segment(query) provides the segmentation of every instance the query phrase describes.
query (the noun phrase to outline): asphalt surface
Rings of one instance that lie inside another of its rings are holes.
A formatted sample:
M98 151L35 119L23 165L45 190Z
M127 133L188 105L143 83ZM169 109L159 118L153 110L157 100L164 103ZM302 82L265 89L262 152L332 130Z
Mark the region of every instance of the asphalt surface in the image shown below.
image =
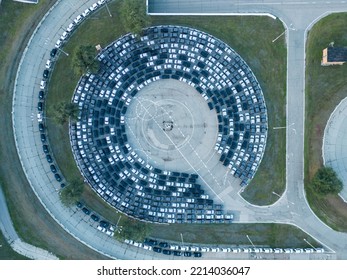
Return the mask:
M271 13L281 18L287 24L288 56L287 117L287 190L280 200L271 207L256 207L248 204L238 196L237 202L234 206L243 214L238 217L240 222L279 222L295 224L331 249L337 252L333 254L323 255L327 258L347 259L347 234L338 233L325 226L313 213L308 206L304 194L303 176L304 128L304 79L305 40L307 29L311 23L328 11L347 11L347 4L337 1L296 2L256 1L239 2L231 1L190 1L172 0L164 1L150 1L149 12L168 13L241 13L245 12L258 13ZM113 258L126 259L143 259L174 258L170 256L160 255L118 242L96 229L96 224L78 209L69 209L63 206L59 199L58 192L60 185L54 178L42 151L42 145L38 128L37 115L37 95L43 69L50 51L59 37L72 19L89 7L94 1L69 1L61 0L42 21L32 37L22 58L21 65L18 71L14 92L13 113L13 125L17 149L26 175L31 186L44 206L56 221L77 239L97 251ZM251 258L248 254L233 255L224 253L212 254L208 253L203 256L210 259L215 258Z

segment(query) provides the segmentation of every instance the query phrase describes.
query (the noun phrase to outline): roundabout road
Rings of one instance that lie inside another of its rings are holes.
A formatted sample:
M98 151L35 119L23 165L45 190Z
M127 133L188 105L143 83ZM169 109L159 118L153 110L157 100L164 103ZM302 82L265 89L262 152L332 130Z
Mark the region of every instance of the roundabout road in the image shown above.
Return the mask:
M303 186L303 174L304 92L304 48L306 29L312 21L320 16L329 9L340 10L347 10L347 5L335 2L326 5L323 1L313 5L284 3L255 1L238 5L230 4L230 1L213 1L213 7L210 1L169 1L165 2L166 6L158 5L159 1L153 1L154 5L158 12L201 13L205 12L218 13L222 11L238 12L269 12L279 17L291 27L287 32L288 46L288 108L287 124L296 123L292 126L287 128L287 187L286 196L272 207L260 209L247 204L240 199L235 205L244 213L240 218L240 222L280 222L296 224L337 252L337 258L347 258L347 249L346 234L336 233L324 225L313 215L305 200ZM18 152L25 173L32 188L48 211L56 221L78 240L92 248L110 257L122 259L138 259L173 258L169 256L160 255L121 243L96 230L95 224L77 209L69 209L61 205L57 191L60 187L49 170L49 166L42 152L42 145L36 116L37 112L37 95L41 78L41 74L50 51L68 24L95 1L70 1L60 0L41 22L35 31L23 55L18 71L14 90L13 109L13 123L15 139ZM249 254L241 254L236 256L221 254L206 254L202 256L210 259L215 258L249 258ZM295 201L294 206L290 201Z

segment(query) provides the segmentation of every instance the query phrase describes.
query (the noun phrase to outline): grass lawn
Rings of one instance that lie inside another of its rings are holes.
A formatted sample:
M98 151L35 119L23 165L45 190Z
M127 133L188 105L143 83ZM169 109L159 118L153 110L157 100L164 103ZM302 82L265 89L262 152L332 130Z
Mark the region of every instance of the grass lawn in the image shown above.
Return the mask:
M251 245L246 235L248 235L254 244L257 245L269 246L273 248L279 247L281 248L296 247L303 248L307 247L307 243L304 240L304 238L314 246L319 247L319 243L294 226L282 224L240 224L236 223L231 225L223 224L210 225L184 224L160 225L156 226L156 231L150 234L151 238L170 240L181 244L181 232L185 243L211 244L228 245Z
M271 41L284 31L281 23L266 17L152 17L152 24L174 24L194 27L214 35L227 43L244 58L254 72L261 85L265 95L269 118L269 127L285 125L286 55L286 49L283 38L274 45ZM152 237L176 240L180 232L189 232L186 242L228 243L223 238L227 232L234 233L229 243L242 244L246 243L245 233L253 237L257 244L267 244L273 246L304 246L302 236L308 237L298 229L288 225L266 224L259 225L245 224L215 225L183 225L152 225ZM48 132L52 149L59 166L67 181L80 176L79 171L73 159L66 126L57 126L48 118L52 115L53 104L62 100L71 100L72 94L80 77L73 72L71 65L71 56L61 54L57 62L49 84L49 92L47 99ZM256 176L243 194L245 198L253 203L262 205L274 202L276 198L270 192L283 193L285 186L285 132L279 131L274 132L269 131L267 146L264 159ZM70 54L78 45L87 44L105 46L125 33L124 28L118 20L118 2L113 2L109 7L113 17L109 17L105 8L83 23L65 46L64 51ZM109 206L87 186L81 200L96 212L116 224L120 214ZM212 234L199 241L197 232L206 231ZM262 26L262 30L257 30L254 26ZM122 215L122 221L128 219Z
M347 231L347 204L343 202L340 197L331 195L324 197L315 194L310 186L310 182L317 170L323 165L322 152L322 144L325 126L332 112L341 100L347 96L347 65L323 67L320 64L322 56L322 50L328 46L330 42L335 42L335 46L347 46L347 35L346 31L347 13L340 13L331 15L322 19L313 27L309 33L306 48L306 110L305 136L305 186L308 200L312 209L323 221L336 230L343 231Z

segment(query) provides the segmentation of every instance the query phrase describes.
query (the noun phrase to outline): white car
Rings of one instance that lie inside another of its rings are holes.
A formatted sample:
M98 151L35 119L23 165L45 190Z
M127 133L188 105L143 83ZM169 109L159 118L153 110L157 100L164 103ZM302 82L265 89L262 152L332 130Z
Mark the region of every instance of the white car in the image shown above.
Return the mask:
M46 85L46 81L42 80L41 79L40 85L40 89L45 89Z
M206 247L202 247L201 250L201 252L209 252L210 250L210 248Z
M52 64L51 60L48 59L46 62L46 66L45 64L46 69L50 69Z
M88 7L82 14L84 18L85 17L89 15L91 11Z
M62 41L59 39L58 39L55 45L56 48L58 48L62 45Z
M78 24L83 20L83 16L82 15L78 15L74 20L75 23Z
M231 248L221 248L221 252L231 252Z
M314 249L312 248L305 248L304 251L306 253L313 253L314 251Z
M274 251L274 253L282 253L283 251L283 249L281 248L276 248L272 251Z
M150 250L152 250L152 247L147 245L143 245L143 249Z
M71 23L70 23L67 29L68 32L70 32L74 29L75 25L75 23L73 22Z
M220 250L220 248L211 248L211 250L209 251L214 252L219 252Z
M90 10L94 11L100 6L96 3L92 4L92 6L90 8Z
M298 253L302 253L305 251L301 248L297 248L293 250L295 251L293 252Z
M63 40L61 41L65 40L68 36L70 34L66 31L64 31L60 38L60 40Z

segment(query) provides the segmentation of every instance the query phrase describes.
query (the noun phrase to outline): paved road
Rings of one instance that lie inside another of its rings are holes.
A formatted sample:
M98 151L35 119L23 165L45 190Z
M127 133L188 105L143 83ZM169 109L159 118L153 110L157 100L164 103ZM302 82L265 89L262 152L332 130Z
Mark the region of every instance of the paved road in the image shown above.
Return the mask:
M50 50L69 22L95 1L61 0L57 4L42 22L32 37L22 58L22 62L18 72L14 91L13 114L13 124L17 149L25 172L29 182L35 192L52 217L77 239L92 248L110 257L124 259L152 259L166 256L149 252L120 243L95 229L95 224L77 209L68 209L61 204L58 195L59 184L55 180L43 155L36 116L37 96L42 71ZM154 8L173 12L182 11L201 13L206 11L217 13L222 11L239 12L270 12L281 17L291 28L288 32L288 78L288 124L296 124L288 127L288 154L287 169L288 175L286 195L270 209L254 207L245 203L242 206L246 214L241 217L241 221L246 222L250 221L261 222L277 221L297 224L305 230L337 251L339 258L347 258L346 241L346 235L336 233L325 226L314 216L308 207L304 198L303 185L303 161L304 81L304 46L305 30L309 23L323 13L327 7L323 1L314 6L299 3L291 5L287 3L270 1L248 1L238 5L232 4L239 2L221 1L165 1L166 6L162 6L159 1L154 0ZM208 258L235 258L235 256L220 254L204 254ZM346 4L336 4L336 8L347 10ZM241 254L237 258L249 258L249 254ZM295 9L302 11L294 13ZM306 6L306 14L303 12Z
M9 243L13 250L22 255L27 257L31 259L50 260L57 260L58 258L51 253L47 251L24 242L20 239L15 230L12 223L5 199L1 186L0 187L0 229L8 243Z

